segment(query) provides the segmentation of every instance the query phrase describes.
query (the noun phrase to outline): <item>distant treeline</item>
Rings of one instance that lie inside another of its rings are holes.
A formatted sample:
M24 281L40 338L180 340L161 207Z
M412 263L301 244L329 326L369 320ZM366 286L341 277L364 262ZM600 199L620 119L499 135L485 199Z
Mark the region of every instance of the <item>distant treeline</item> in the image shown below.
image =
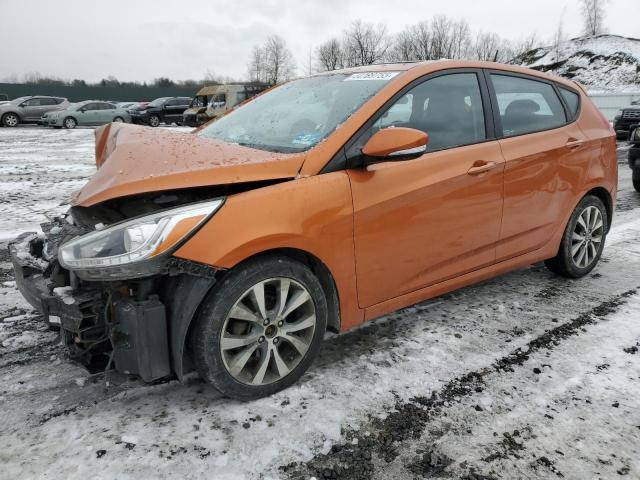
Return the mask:
M114 77L108 77L96 83L90 83L80 79L68 80L36 74L29 74L20 82L14 82L0 83L0 96L5 94L11 99L23 96L34 95L47 95L64 97L73 102L90 99L120 101L149 101L159 97L174 96L193 96L202 86L223 83L223 78L209 78L199 81L194 80L174 81L168 78L158 78L149 83L143 82L126 82L120 81Z

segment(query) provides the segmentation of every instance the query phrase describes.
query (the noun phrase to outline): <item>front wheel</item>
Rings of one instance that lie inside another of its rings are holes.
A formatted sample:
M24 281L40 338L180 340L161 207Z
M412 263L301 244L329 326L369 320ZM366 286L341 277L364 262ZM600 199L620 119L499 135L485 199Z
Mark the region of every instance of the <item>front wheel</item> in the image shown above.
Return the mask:
M63 125L65 129L72 129L76 128L77 124L77 121L72 117L68 117L63 120Z
M566 227L557 256L545 261L545 265L554 273L571 278L579 278L589 273L597 265L603 250L609 221L607 211L602 201L596 196L588 195L581 200L575 209Z
M7 127L16 127L20 122L20 120L17 114L13 113L6 113L2 118L2 124Z
M308 368L319 351L326 328L328 311L325 295L318 280L308 267L285 257L273 256L247 262L228 273L206 298L201 308L191 333L192 351L196 366L202 378L229 397L245 400L255 399L272 394L293 384Z
M149 118L149 125L152 127L158 127L160 123L160 118L156 115L151 115Z
M634 189L638 192L640 192L640 169L634 169L632 174L632 178Z

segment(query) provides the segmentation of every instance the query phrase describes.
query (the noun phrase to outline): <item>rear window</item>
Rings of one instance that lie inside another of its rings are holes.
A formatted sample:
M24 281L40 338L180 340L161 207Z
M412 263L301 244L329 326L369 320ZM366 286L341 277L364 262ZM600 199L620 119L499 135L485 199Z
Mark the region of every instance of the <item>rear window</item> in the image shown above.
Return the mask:
M491 74L492 82L496 93L502 125L503 135L507 137L555 128L564 125L567 120L563 106L554 89L550 84L543 82L525 78L498 74Z
M560 87L560 92L568 107L572 119L576 118L579 108L579 95L567 89Z

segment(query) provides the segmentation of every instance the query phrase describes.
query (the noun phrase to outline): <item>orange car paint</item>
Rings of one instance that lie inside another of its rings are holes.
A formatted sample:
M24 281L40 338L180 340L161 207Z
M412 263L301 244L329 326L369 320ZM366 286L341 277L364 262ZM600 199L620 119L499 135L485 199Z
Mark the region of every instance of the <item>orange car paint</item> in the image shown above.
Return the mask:
M342 331L355 326L363 321L446 292L556 255L566 223L578 201L591 189L608 192L608 206L615 205L617 174L614 134L583 91L571 81L527 69L485 62L442 61L434 62L363 67L347 71L399 71L393 79L322 142L302 155L274 154L186 135L166 134L158 130L118 125L98 134L101 149L108 146L107 136L117 134L118 147L74 201L84 207L112 198L152 191L268 179L294 179L229 196L216 215L173 255L228 270L251 256L275 249L297 249L313 255L327 267L333 277L339 297ZM412 160L380 163L366 167L321 174L322 169L368 119L403 87L432 72L464 68L488 69L519 73L556 82L579 92L582 107L576 121L556 129L423 154Z

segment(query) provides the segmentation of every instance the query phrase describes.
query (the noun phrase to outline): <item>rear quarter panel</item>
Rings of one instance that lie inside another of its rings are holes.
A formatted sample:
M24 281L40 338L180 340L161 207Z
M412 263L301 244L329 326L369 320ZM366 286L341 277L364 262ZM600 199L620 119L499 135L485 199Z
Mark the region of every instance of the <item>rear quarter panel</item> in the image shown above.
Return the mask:
M592 153L588 171L583 189L585 192L597 187L603 187L609 192L612 202L612 212L615 208L617 193L618 171L616 152L616 138L615 133L608 121L582 90L581 95L581 109L577 123L589 141L589 147Z
M357 307L353 235L353 209L349 179L345 171L340 171L327 174L297 179L230 196L219 212L186 243L175 252L174 256L221 268L229 269L246 259L263 252L281 248L292 248L307 252L318 258L332 274L339 297L342 331L363 322L363 311Z

